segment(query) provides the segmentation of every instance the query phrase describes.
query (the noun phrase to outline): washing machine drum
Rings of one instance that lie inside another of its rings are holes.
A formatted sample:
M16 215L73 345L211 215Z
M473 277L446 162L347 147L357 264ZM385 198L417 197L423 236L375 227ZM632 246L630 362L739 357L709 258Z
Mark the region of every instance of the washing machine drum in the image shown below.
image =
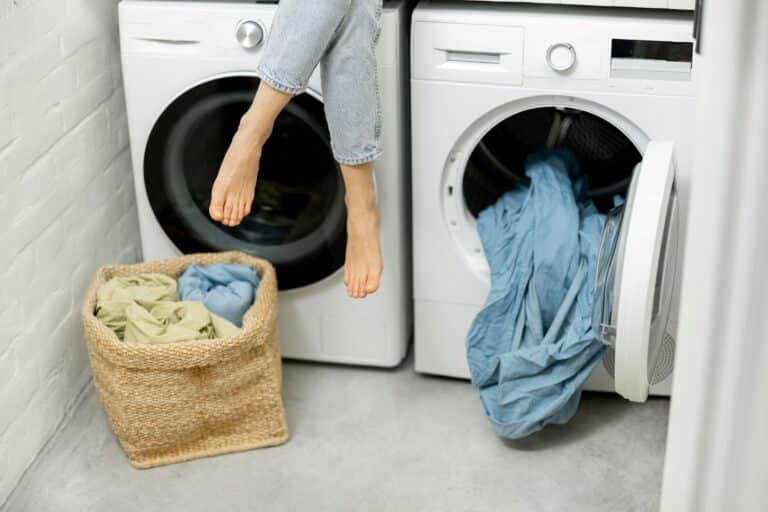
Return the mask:
M611 123L593 114L572 109L557 109L550 106L522 111L498 124L486 134L473 151L464 174L463 189L467 207L474 217L497 200L501 191L507 190L524 177L524 170L527 157L547 146L569 148L579 161L580 172L588 176L590 186L587 194L601 210L608 210L613 204L614 195L625 195L630 183L634 167L641 161L642 157L633 143Z
M298 288L317 282L334 273L343 265L346 242L344 196L344 188L339 169L333 158L321 102L306 94L295 97L276 121L272 135L263 149L252 211L238 227L228 227L212 220L208 214L211 188L225 153L243 115L251 104L259 80L251 77L227 77L203 83L182 94L162 113L152 130L147 145L144 164L144 182L151 207L166 236L184 253L211 251L239 250L267 259L275 265L280 289Z

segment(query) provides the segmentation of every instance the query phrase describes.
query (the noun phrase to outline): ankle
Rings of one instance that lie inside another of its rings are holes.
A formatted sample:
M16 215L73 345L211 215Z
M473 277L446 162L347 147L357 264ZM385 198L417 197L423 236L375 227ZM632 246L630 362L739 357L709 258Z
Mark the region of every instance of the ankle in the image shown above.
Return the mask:
M347 195L345 198L345 202L348 212L353 213L373 213L377 212L377 203L375 193L371 192L369 193L363 193L351 195Z

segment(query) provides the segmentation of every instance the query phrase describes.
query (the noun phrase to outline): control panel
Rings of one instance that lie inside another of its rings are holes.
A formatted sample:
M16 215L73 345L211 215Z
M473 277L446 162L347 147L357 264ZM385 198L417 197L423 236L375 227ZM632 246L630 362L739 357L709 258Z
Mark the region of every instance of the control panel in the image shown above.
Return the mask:
M522 0L519 3L557 4L566 5L600 6L609 7L626 7L639 8L662 9L685 10L693 11L697 0ZM505 3L510 3L510 0L481 0L486 1ZM470 1L480 1L478 0L467 0Z

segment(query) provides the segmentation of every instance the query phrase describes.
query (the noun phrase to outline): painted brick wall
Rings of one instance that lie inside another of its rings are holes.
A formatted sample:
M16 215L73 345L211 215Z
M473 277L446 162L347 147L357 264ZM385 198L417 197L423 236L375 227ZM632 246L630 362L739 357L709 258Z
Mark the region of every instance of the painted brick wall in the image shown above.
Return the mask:
M96 268L101 264L138 259L139 240L128 149L127 130L120 70L116 18L118 0L0 0L0 507L29 464L56 429L91 376L78 313L85 290Z

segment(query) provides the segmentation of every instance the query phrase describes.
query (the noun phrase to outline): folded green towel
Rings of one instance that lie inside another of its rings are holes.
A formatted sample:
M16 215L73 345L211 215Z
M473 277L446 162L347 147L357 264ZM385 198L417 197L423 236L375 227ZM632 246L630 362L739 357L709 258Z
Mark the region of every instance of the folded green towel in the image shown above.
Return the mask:
M113 278L100 287L97 291L96 316L115 332L119 339L132 343L155 344L204 339L222 338L236 334L240 330L230 322L208 311L202 303L179 301L176 280L166 275L158 273L147 273L134 276Z

